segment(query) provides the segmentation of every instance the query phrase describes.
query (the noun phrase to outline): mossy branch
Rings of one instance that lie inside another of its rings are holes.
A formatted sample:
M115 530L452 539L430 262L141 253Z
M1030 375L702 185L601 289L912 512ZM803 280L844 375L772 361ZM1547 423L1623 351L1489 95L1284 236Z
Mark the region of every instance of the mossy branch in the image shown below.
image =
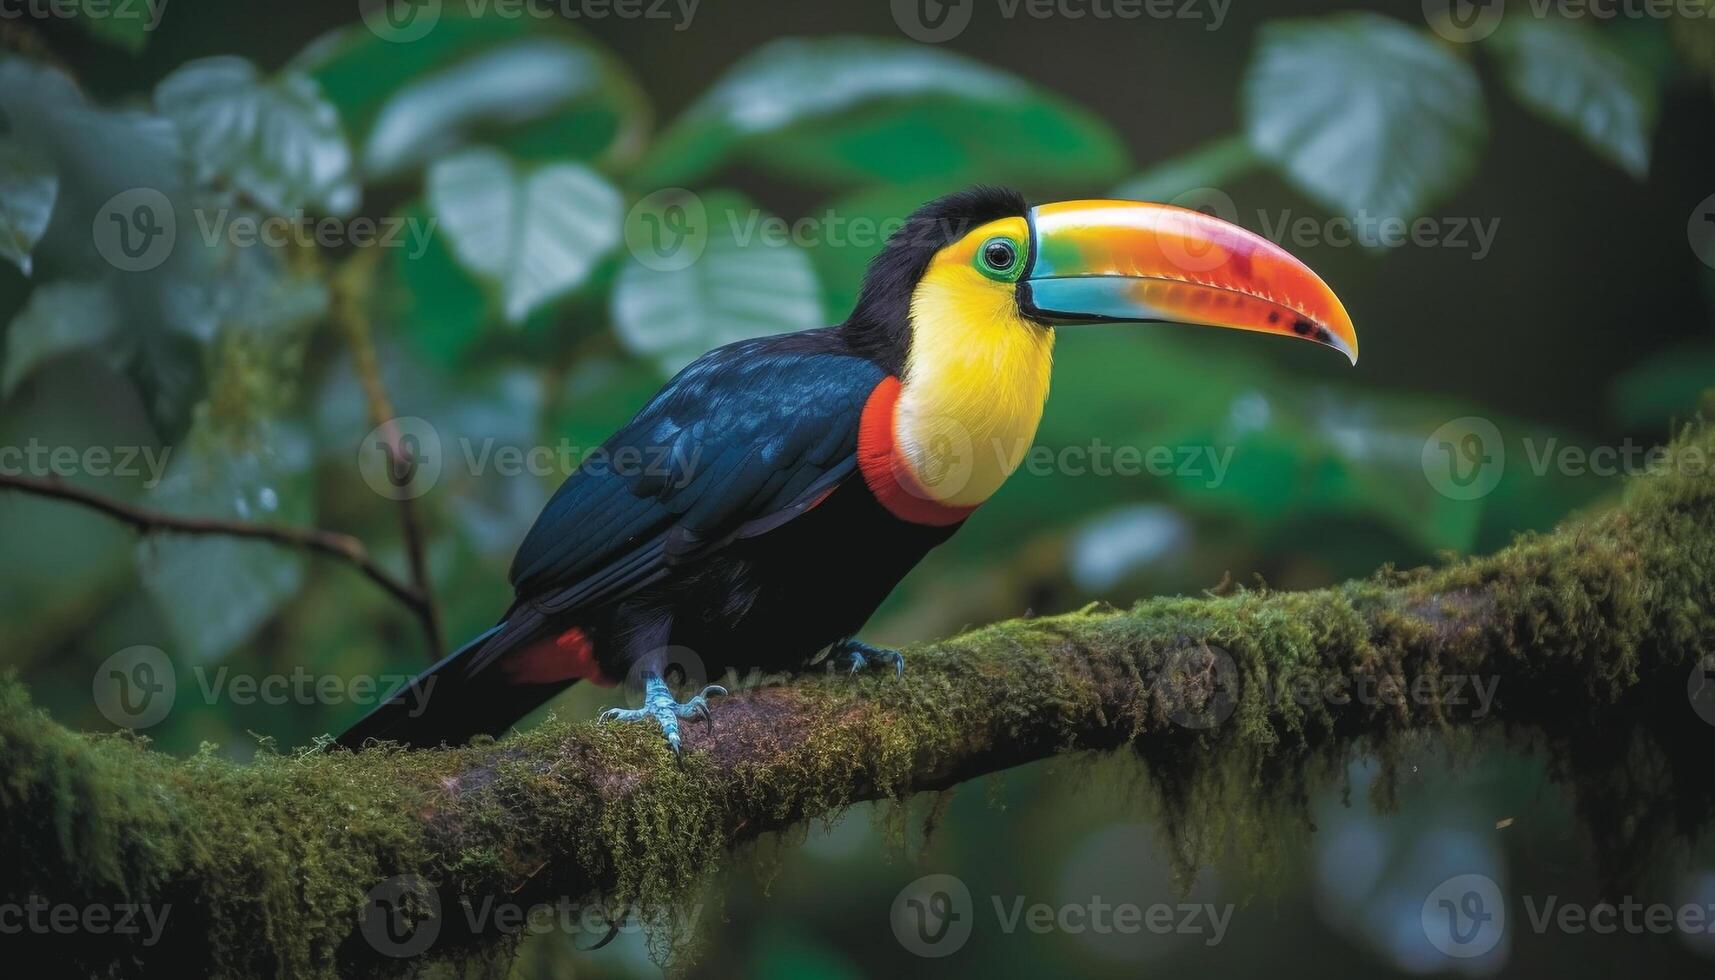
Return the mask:
M675 766L651 728L553 721L500 741L445 751L309 751L236 765L208 753L186 760L155 753L134 739L71 733L33 709L15 682L0 687L0 899L79 904L151 903L171 911L157 945L118 935L42 936L62 958L139 973L305 976L397 972L411 964L382 957L358 929L369 889L393 876L417 875L437 888L443 910L491 899L527 904L559 896L587 897L649 917L674 904L741 842L863 800L900 798L1051 756L1132 746L1173 800L1165 819L1218 833L1213 818L1279 788L1326 753L1416 732L1459 732L1491 721L1536 724L1553 715L1598 728L1651 689L1678 692L1648 703L1682 705L1688 674L1715 644L1715 430L1698 424L1674 443L1665 472L1635 479L1618 505L1487 556L1305 592L1151 599L1132 607L1002 623L909 651L906 677L814 675L717 699L713 735L689 727L685 764ZM427 957L463 960L505 957L509 939L458 929L448 911ZM1453 677L1487 686L1494 700L1448 698Z

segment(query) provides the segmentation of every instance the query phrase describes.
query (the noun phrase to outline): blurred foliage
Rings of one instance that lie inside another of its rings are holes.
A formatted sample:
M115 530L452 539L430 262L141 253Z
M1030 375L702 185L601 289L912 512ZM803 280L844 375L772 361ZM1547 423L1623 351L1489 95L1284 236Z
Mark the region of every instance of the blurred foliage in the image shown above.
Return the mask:
M364 483L356 463L371 422L349 354L325 323L333 275L367 248L389 248L362 292L396 411L426 421L440 437L444 475L419 503L450 638L481 630L511 598L504 578L511 551L566 469L512 473L474 461L503 448L594 447L680 365L718 343L832 322L849 310L867 262L893 223L925 200L976 181L1017 183L1033 198L1112 195L1169 201L1212 188L1297 204L1316 217L1414 220L1481 186L1495 144L1561 130L1622 195L1679 173L1656 129L1690 70L1708 72L1706 28L1513 17L1479 44L1453 44L1406 17L1352 12L1265 21L1250 38L1229 117L1216 115L1203 142L1169 146L1135 138L1146 122L1086 107L1034 73L907 40L844 35L774 39L734 58L679 111L660 112L652 93L664 66L627 57L561 18L470 16L449 5L431 32L400 44L352 22L271 66L232 54L195 58L101 99L31 42L0 55L0 313L9 316L0 373L0 446L146 449L165 470L72 476L90 489L169 511L322 526L359 535L392 568L405 567L393 503ZM1157 591L1195 591L1231 579L1297 586L1496 545L1613 491L1614 480L1538 468L1520 440L1658 438L1715 371L1708 339L1613 366L1602 432L1570 432L1553 405L1522 419L1431 378L1383 389L1264 344L1167 328L1063 336L1039 444L1051 460L1096 446L1231 451L1219 480L1204 466L1134 476L1026 469L892 597L874 627L881 640L910 641L987 619ZM143 540L71 507L0 493L0 645L46 703L75 723L106 728L88 699L90 671L113 650L149 642L172 652L184 705L150 734L177 751L209 738L246 754L249 729L297 745L352 718L353 706L204 705L192 666L397 677L427 660L407 614L346 568L256 544L197 538ZM1442 423L1467 414L1490 418L1509 440L1504 474L1493 494L1465 501L1438 493L1425 473L1424 444ZM729 968L764 975L852 975L858 968L804 937L782 937ZM144 269L113 258L142 188L177 221L171 254ZM1580 355L1562 323L1496 322L1495 357L1531 344ZM1000 793L1040 837L1064 835L1082 818L1051 813L1025 789L1034 775ZM152 41L136 20L79 19L112 57L136 57ZM1398 296L1353 313L1366 339L1423 296ZM1351 278L1408 259L1361 235L1361 258L1339 260ZM281 245L239 243L229 231L272 218L294 230ZM969 818L951 846L975 854L1012 838ZM806 862L883 892L877 871L812 853ZM698 258L678 265L652 250L664 230L691 235ZM1568 270L1552 288L1596 294L1616 285ZM1534 268L1515 250L1507 267L1523 291ZM355 240L360 221L397 235L369 245ZM584 711L604 693L578 690L564 710Z
M1646 173L1659 83L1590 25L1520 19L1474 49L1446 45L1424 28L1372 13L1265 24L1241 89L1242 130L1128 178L1125 142L1103 118L1020 77L940 48L866 37L779 39L740 59L652 137L652 111L640 78L593 37L558 19L473 16L452 9L421 39L398 44L357 23L322 36L273 74L238 56L203 57L173 69L142 103L100 107L59 69L16 54L3 60L0 228L25 297L7 330L3 386L19 434L59 412L52 368L65 361L106 378L104 407L70 443L102 443L111 418L142 406L168 467L160 481L96 480L100 488L168 510L330 524L397 550L387 501L367 491L351 463L369 421L346 353L320 327L334 270L365 248L393 248L391 261L373 265L359 302L385 338L383 372L399 413L427 420L441 438L446 476L426 499L438 593L453 597L452 629L474 630L501 604L507 553L563 471L501 474L483 463L497 446L591 448L667 375L715 344L827 323L850 307L867 261L904 213L946 189L978 181L1162 199L1249 179L1264 167L1338 214L1417 218L1472 178L1490 127L1471 50L1493 50L1506 89L1635 178ZM1134 529L1134 559L1103 539L1110 591L1219 579L1224 569L1312 581L1362 570L1371 560L1491 546L1516 530L1544 526L1603 489L1598 481L1528 473L1515 452L1498 493L1472 501L1443 496L1422 473L1427 433L1470 408L1439 398L1314 383L1270 363L1267 351L1171 331L1094 332L1061 343L1053 398L1039 436L1048 470L1028 466L932 566L970 578L975 605L935 616L938 575L914 577L888 607L911 636L1059 597L1082 533L1142 505L1168 506L1171 547ZM134 603L129 576L145 583L162 642L192 659L269 655L323 578L344 574L253 544L184 539L141 543L130 575L109 575L90 603ZM144 270L114 264L113 196L145 187L178 219L171 257ZM749 168L828 197L789 222L722 181ZM1642 425L1682 402L1648 374L1615 390L1619 418ZM1166 451L1174 464L1152 475L1097 473L1101 445ZM11 497L0 502L11 521L51 520L69 536L90 537L90 517ZM8 619L5 636L51 646L71 639L44 601L40 615ZM273 218L293 229L276 245L240 240L232 228ZM396 619L379 597L354 593L344 620ZM315 235L369 219L376 241ZM371 638L377 663L408 664L413 658ZM688 262L660 250L663 234L691 240ZM1354 544L1319 554L1304 528ZM311 715L286 735L299 739L336 722ZM1064 452L1088 456L1091 473L1070 474ZM1510 432L1548 430L1486 413Z

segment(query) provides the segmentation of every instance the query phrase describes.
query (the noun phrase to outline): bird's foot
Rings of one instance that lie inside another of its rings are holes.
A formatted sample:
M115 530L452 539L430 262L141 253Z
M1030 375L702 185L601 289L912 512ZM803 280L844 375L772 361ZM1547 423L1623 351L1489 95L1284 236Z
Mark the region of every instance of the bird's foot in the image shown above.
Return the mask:
M850 674L877 667L892 667L897 676L902 676L905 669L905 657L897 650L873 646L853 638L847 638L835 643L832 655L836 661L848 664Z
M712 732L712 720L707 705L708 697L715 694L727 694L726 688L718 685L710 685L684 703L676 701L664 680L656 674L646 674L644 705L635 709L610 708L598 716L601 722L653 720L661 729L671 750L676 758L681 756L680 718L701 717Z

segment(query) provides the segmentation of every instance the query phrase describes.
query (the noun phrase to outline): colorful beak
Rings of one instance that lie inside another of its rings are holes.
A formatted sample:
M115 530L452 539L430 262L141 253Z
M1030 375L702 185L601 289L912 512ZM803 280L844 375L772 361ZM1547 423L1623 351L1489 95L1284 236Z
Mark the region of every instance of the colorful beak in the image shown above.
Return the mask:
M1169 205L1115 200L1086 200L1041 205L1030 210L1030 262L1018 286L1020 306L1027 314L1053 324L1116 322L1180 322L1280 334L1314 341L1338 349L1356 364L1359 350L1353 324L1337 296L1313 271L1273 242L1219 218Z

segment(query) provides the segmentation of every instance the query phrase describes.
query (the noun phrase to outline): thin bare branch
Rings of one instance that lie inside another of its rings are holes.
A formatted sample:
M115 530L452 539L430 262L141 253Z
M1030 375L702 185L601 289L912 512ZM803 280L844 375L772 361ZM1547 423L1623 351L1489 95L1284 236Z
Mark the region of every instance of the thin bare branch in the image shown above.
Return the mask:
M305 550L348 563L420 616L426 600L409 585L396 578L374 561L361 541L349 535L317 529L255 523L233 519L179 515L137 506L69 484L57 478L42 478L0 473L0 487L74 504L99 512L126 524L141 533L169 533L224 536L252 539Z
M388 463L392 473L409 473L415 464L401 438L394 408L382 378L365 305L378 256L376 249L360 249L331 276L330 316L351 349L356 373L363 387L371 423L380 429L388 455ZM413 588L423 601L415 607L429 646L428 657L432 662L444 652L444 638L426 555L426 539L414 499L403 495L396 500Z

